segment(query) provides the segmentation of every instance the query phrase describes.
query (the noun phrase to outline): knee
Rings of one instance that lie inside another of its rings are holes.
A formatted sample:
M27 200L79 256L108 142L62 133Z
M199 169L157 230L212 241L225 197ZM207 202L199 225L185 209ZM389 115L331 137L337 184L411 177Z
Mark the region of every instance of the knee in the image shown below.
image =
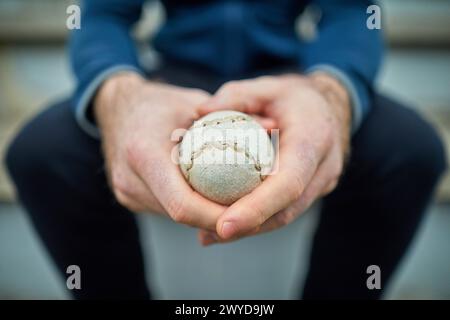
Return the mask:
M394 175L409 176L408 180L420 183L426 181L433 185L442 175L447 167L446 152L442 141L433 126L426 121L413 110L387 98L379 96L376 101L376 106L369 115L365 123L353 139L353 157L354 163L359 165L365 178L372 176L376 179L396 176Z
M28 145L26 136L25 140L22 133L23 129L14 138L9 145L6 152L5 160L6 168L11 178L15 182L20 179L23 173L30 170L24 166L27 162L23 160L26 159L29 155ZM31 164L35 163L34 161L30 161Z
M395 138L392 139L394 154L391 157L391 163L397 167L401 166L410 174L412 178L416 177L418 181L428 181L433 185L438 181L445 171L447 167L447 159L444 144L433 126L427 122L414 112L411 111L409 125L403 127L404 131Z
M65 124L63 116L67 113L66 108L62 108L60 103L47 109L33 119L23 127L11 142L6 152L4 161L9 174L17 188L19 193L24 189L38 189L51 179L52 176L57 173L67 157L67 141L65 144L65 131L61 128L67 128L71 126Z
M46 146L45 139L41 139L38 132L34 131L32 126L27 125L19 132L11 142L7 150L5 158L5 164L10 176L17 188L20 188L27 185L42 171L46 170L47 164L44 160L45 154L52 148Z
M412 143L404 144L405 148L403 152L405 158L405 162L416 172L420 173L433 181L438 180L443 174L447 168L447 160L445 148L442 140L432 125L420 118L419 119L415 132L411 132L409 139L412 140Z
M446 171L448 164L447 160L446 151L443 142L437 134L433 131L429 138L428 143L426 147L424 147L426 153L427 153L428 157L424 166L432 176L438 178Z
M48 108L37 116L20 131L9 146L6 153L5 164L11 178L15 185L18 197L25 206L41 205L45 203L51 203L55 206L55 199L59 199L59 205L75 200L75 193L80 197L93 199L98 196L109 196L109 189L105 188L106 184L103 168L103 158L100 151L100 142L86 135L79 127L73 116L70 105L66 100Z

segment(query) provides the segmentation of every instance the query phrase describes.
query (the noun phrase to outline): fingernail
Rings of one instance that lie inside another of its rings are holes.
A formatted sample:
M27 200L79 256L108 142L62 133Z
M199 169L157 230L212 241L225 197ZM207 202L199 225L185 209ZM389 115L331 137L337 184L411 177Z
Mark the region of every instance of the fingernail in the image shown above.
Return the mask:
M226 239L230 238L234 235L235 231L235 227L234 223L227 221L222 224L221 232L221 236Z
M205 235L204 236L204 241L205 243L209 243L216 242L218 240L216 236L212 234L207 234Z

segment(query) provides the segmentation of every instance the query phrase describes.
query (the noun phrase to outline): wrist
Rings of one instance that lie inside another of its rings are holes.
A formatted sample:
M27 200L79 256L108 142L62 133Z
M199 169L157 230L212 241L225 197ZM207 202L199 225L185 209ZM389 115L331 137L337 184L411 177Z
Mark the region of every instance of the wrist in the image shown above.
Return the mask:
M103 118L103 114L110 114L110 109L116 109L114 106L121 101L127 101L136 95L137 90L145 83L145 79L138 73L130 71L126 71L115 74L105 80L98 90L93 102L93 113L98 123L101 124L101 119Z
M330 105L340 125L341 134L343 146L343 152L345 157L348 158L350 135L351 137L351 127L352 109L350 99L350 95L346 87L338 80L334 77L324 72L316 71L307 76L310 80L312 84L324 97Z
M104 81L100 87L94 99L94 106L108 104L116 98L118 94L132 91L139 86L145 82L145 80L142 76L137 73L130 71L126 71L115 74Z
M327 73L318 71L311 74L307 76L310 80L312 84L325 98L333 107L339 114L342 121L348 122L349 127L351 122L351 105L349 92L343 84L335 78Z
M350 102L350 96L348 91L344 85L338 80L334 77L324 72L317 71L312 73L307 76L311 81L316 88L325 96L325 98L334 104L337 103L350 111L351 107Z

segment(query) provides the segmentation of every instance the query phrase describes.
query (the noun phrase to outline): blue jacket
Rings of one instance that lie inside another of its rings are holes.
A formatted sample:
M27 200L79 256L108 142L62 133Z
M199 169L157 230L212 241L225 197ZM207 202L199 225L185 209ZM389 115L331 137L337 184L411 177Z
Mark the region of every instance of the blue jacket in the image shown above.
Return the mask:
M365 12L372 1L360 0L319 0L315 1L287 0L162 0L166 13L166 20L152 41L152 45L162 56L178 62L201 67L229 79L238 78L277 63L288 63L298 66L299 72L308 72L318 69L328 72L340 80L350 92L353 111L353 130L357 128L369 111L372 85L381 61L383 50L382 36L380 30L369 30L365 24L369 15ZM144 0L88 0L81 5L81 29L72 31L70 45L71 64L78 81L73 103L78 123L91 135L98 136L97 128L87 115L91 100L101 83L114 73L124 70L134 70L145 73L138 61L135 46L129 30L140 18ZM295 32L295 22L306 6L312 2L320 8L321 14L317 37L311 42L302 42Z

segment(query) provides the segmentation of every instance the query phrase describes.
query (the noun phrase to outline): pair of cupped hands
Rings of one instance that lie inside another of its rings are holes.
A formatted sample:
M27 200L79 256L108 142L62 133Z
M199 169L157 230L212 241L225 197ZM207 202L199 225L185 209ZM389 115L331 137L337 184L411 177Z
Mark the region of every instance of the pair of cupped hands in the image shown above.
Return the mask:
M267 76L225 83L213 96L199 89L185 88L147 80L134 72L124 72L115 75L104 82L97 94L94 103L94 114L101 133L108 181L118 202L129 210L137 212L157 212L167 215L173 220L199 229L199 241L204 245L233 241L248 236L273 230L290 223L316 200L335 189L342 171L349 148L351 110L347 91L338 81L325 73L318 72L307 75L291 74L276 76ZM193 190L185 180L176 163L172 162L171 153L177 142L170 138L175 129L189 128L193 121L210 112L227 109L240 111L252 115L267 129L275 128L280 129L278 165L277 173L269 176L253 191L228 207L212 202Z

